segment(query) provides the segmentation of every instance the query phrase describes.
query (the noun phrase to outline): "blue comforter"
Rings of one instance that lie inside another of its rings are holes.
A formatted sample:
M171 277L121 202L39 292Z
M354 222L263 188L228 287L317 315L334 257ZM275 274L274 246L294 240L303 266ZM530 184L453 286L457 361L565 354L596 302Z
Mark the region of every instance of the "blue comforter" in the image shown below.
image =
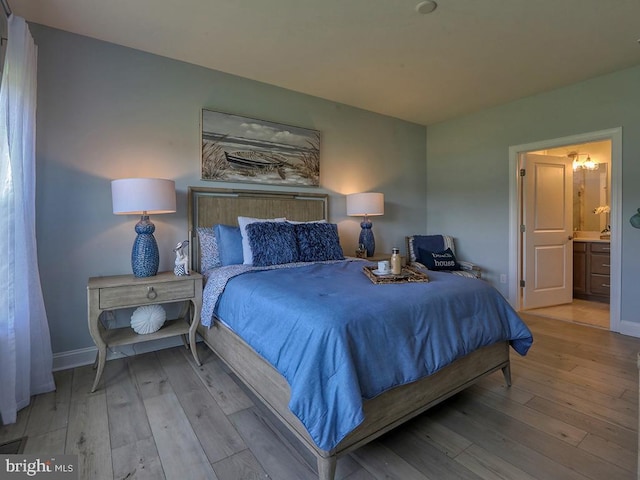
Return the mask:
M531 332L497 290L483 281L429 271L430 283L416 283L375 285L363 273L361 260L345 262L309 264L300 267L263 270L241 270L239 275L228 279L215 308L215 315L227 324L285 377L291 388L290 409L303 423L318 446L329 451L364 420L362 399L369 399L391 388L411 382L433 373L460 357L484 346L506 340L523 356L532 344Z

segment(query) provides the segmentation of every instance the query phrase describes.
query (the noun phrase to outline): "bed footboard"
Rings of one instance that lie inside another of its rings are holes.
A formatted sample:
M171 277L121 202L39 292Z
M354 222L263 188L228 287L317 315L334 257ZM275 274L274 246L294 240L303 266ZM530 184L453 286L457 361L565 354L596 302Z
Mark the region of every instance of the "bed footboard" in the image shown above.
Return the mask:
M207 344L245 384L300 441L309 450L316 456L319 480L334 480L337 458L371 441L471 385L483 377L501 369L507 385L511 385L508 343L502 342L482 348L458 360L430 376L409 384L394 388L364 403L365 421L348 435L331 451L322 450L317 447L300 421L288 408L290 392L287 382L278 372L232 331L217 321L211 329L199 326L198 330Z

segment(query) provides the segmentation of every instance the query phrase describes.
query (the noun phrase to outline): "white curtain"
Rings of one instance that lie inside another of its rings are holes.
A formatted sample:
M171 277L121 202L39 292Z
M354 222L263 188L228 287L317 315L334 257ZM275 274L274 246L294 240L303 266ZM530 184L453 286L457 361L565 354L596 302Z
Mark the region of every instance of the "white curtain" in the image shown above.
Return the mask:
M0 87L0 251L5 253L0 263L0 415L4 424L15 423L17 411L29 404L31 395L55 390L52 372L52 355L49 331L41 288L37 260L35 228L35 135L37 50L24 18L13 15L8 18L7 49Z

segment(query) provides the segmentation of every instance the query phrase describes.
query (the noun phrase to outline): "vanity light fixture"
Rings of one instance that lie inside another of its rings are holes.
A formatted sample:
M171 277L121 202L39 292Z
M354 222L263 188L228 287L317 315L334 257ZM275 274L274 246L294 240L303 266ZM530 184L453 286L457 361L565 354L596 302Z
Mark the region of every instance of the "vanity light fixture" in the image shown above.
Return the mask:
M588 153L571 152L567 154L568 157L573 159L573 170L576 171L580 169L592 170L596 170L599 168L599 164L591 159ZM586 158L581 160L579 156L586 156Z

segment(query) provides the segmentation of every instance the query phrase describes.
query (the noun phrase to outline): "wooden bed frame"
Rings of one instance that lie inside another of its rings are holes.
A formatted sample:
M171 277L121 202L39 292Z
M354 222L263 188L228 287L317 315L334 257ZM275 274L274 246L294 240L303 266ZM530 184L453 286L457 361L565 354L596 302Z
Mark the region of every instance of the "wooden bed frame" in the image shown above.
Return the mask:
M205 342L249 388L316 457L319 480L334 480L337 458L367 443L476 382L481 378L502 369L507 385L511 385L508 342L500 342L480 349L456 361L432 375L415 382L397 387L364 402L365 421L349 434L331 451L322 450L314 442L301 422L288 408L290 394L289 385L283 377L236 334L218 321L209 329L200 325L196 328ZM196 187L189 187L189 228L191 233L192 261L195 269L199 271L199 258L195 228L220 223L237 225L237 216L264 218L285 217L290 220L303 221L327 219L327 194L317 194L220 189Z

